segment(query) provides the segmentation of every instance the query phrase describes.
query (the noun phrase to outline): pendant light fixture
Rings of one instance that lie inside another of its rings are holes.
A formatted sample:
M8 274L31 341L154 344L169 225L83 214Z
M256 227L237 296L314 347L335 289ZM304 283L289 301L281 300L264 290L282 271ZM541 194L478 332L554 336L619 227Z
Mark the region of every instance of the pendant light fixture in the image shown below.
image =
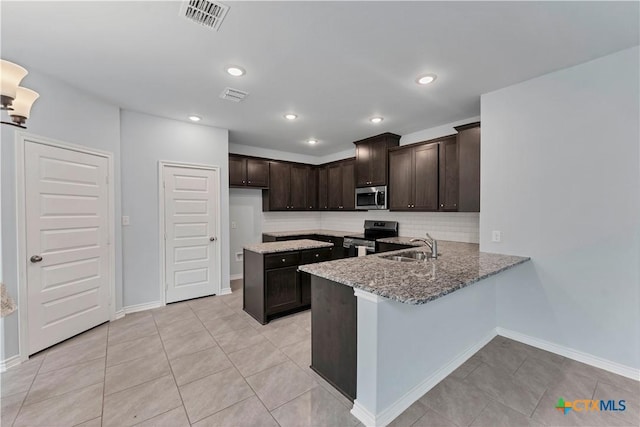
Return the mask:
M27 70L20 66L5 60L0 60L0 109L7 111L12 121L10 122L2 121L1 123L15 126L25 128L25 122L30 116L30 111L33 104L39 95L36 91L18 86L23 78L28 74Z

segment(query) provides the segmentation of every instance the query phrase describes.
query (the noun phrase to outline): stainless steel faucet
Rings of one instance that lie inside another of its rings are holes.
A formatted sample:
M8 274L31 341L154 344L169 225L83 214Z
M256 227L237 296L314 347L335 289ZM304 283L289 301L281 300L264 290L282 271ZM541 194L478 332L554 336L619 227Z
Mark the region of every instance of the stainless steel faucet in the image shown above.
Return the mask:
M429 247L432 253L430 258L437 259L438 254L437 249L437 241L430 236L429 233L426 233L426 238L414 238L409 241L412 242L422 242L428 247Z

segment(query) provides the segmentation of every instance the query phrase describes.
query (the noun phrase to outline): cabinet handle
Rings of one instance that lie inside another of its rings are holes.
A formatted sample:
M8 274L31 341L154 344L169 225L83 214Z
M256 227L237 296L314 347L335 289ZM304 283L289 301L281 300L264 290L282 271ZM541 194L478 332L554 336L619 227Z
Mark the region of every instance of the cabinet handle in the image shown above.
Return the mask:
M442 207L444 207L444 204L439 205Z
M315 254L315 257L318 258L319 256L319 254Z
M407 207L410 208L411 206L412 205L408 204Z
M251 182L252 181L248 181L249 185Z
M286 260L285 258L282 258L282 261L283 263L287 261Z
M242 183L245 184L245 180L243 180Z

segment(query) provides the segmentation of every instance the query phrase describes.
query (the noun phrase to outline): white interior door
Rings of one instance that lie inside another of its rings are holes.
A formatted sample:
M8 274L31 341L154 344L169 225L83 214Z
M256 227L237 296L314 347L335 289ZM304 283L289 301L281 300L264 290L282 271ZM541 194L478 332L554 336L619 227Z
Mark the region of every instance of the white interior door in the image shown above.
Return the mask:
M170 166L164 165L163 170L164 191L165 257L165 276L166 302L174 302L219 293L219 245L217 237L217 226L219 211L217 204L219 187L216 170Z
M108 158L31 142L25 142L25 179L27 274L27 284L28 354L34 353L109 320L110 288L108 170Z

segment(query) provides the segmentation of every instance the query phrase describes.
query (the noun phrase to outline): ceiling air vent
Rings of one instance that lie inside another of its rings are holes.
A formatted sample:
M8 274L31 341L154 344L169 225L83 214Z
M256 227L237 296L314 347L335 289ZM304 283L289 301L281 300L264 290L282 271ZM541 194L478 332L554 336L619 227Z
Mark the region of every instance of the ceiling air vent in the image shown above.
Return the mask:
M228 11L229 7L221 3L204 0L187 0L182 3L180 15L191 21L212 29L218 30Z
M220 95L220 98L236 102L239 102L243 100L248 96L248 92L245 92L240 90L227 87L227 88L224 89Z

